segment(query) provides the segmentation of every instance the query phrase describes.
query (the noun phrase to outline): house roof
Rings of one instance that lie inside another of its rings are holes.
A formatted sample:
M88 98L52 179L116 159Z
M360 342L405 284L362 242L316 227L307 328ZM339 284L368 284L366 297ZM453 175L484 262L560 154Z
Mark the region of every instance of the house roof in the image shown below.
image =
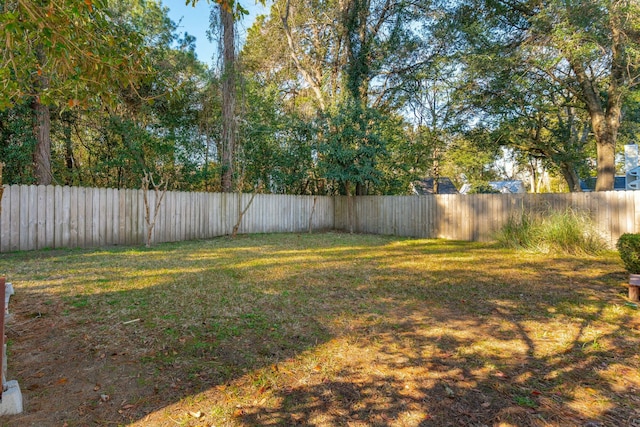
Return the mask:
M580 181L580 186L583 191L595 191L596 179L598 178L592 177L588 178ZM626 190L626 176L615 176L614 183L614 190Z
M489 182L489 186L502 193L525 193L526 191L524 184L521 180L505 180L503 181L495 181Z
M434 194L434 178L426 178L419 180L412 183L413 190L415 194L419 195L423 195ZM455 185L448 177L442 177L438 179L438 194L458 194L458 191Z

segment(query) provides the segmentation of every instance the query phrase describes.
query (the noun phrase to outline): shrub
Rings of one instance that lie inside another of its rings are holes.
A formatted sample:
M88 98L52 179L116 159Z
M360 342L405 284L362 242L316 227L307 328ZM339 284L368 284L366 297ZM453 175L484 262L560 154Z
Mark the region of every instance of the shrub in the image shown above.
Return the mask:
M640 234L626 233L621 235L616 246L619 252L619 254L627 271L632 274L640 274Z
M558 252L572 255L579 254L595 255L606 249L608 246L587 214L570 209L562 211L552 211L548 215L534 217L523 213L521 219L510 218L508 222L504 225L496 236L499 243L506 247L527 249L542 252Z
M484 183L482 184L477 184L473 185L468 194L500 194L500 191L497 190L489 185L489 184Z

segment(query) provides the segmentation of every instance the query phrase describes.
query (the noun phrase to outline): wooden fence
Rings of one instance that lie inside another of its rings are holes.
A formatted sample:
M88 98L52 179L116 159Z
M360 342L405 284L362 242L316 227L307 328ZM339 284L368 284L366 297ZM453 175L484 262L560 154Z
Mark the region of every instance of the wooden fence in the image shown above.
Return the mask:
M521 218L523 212L544 214L550 211L572 208L577 211L588 212L599 230L613 248L620 235L626 232L640 232L640 191L600 192L551 194L495 194L416 196L364 196L349 198L343 196L335 198L335 228L339 230L390 235L475 241L490 241L510 217Z
M6 187L1 201L0 224L0 252L46 248L97 247L113 245L139 245L145 243L147 226L144 216L145 208L142 190L126 190L47 186L32 186L15 185ZM251 194L167 192L159 210L152 237L153 242L167 242L209 238L230 234L241 212L251 200ZM243 218L238 233L296 232L309 231L310 223L313 230L333 229L333 198L306 196L257 194ZM153 210L155 195L149 191L149 203Z
M244 215L239 229L239 233L306 232L310 225L314 231L331 229L364 233L474 241L490 241L497 230L511 217L520 217L523 212L545 212L569 207L589 213L612 247L623 232L640 232L640 191L563 194L390 196L331 197L327 196L257 195ZM1 202L0 223L0 252L67 247L96 247L114 245L139 245L145 243L147 226L144 217L143 190L125 190L48 186L15 186L6 186ZM152 239L153 243L209 238L230 234L241 212L251 200L250 194L168 192L160 207ZM150 192L150 206L154 205L154 193Z

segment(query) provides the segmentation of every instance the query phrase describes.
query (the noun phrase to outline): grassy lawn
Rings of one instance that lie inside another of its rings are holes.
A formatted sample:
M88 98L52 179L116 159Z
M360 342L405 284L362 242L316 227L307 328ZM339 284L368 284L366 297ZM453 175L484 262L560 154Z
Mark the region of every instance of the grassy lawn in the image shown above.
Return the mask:
M0 271L16 286L7 333L9 340L9 379L18 379L25 399L25 414L0 420L7 426L83 426L87 425L192 426L305 425L328 426L507 426L640 425L640 312L626 301L627 276L615 252L597 258L544 255L502 249L483 244L330 233L310 235L253 235L142 248L54 251L0 255Z

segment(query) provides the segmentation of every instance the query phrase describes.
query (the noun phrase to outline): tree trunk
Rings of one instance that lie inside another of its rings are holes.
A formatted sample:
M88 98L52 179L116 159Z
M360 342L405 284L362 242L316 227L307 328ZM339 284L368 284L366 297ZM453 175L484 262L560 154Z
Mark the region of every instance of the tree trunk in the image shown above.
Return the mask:
M38 93L47 89L49 85L48 79L40 69L38 74L34 80L34 89L36 94L31 105L33 113L33 131L36 144L33 154L34 174L36 179L36 183L40 185L50 185L52 182L51 157L51 130L50 111L48 106L41 103ZM36 56L39 64L44 64L46 59L42 47L36 48Z
M619 19L611 19L611 35L612 35L610 76L608 86L604 94L589 77L584 65L578 60L569 55L571 65L581 89L581 94L586 105L590 117L592 128L596 142L597 156L597 172L596 191L606 191L613 190L615 178L615 148L618 132L620 126L623 91L626 70L623 56L622 38Z
M354 202L352 194L351 185L351 181L345 181L344 186L345 184L345 191L347 198L347 207L348 225L348 229L349 233L353 234L354 230Z
M72 121L73 119L71 115L66 112L63 116L64 135L65 147L65 165L67 170L67 174L65 180L66 185L73 185L73 170L75 166L75 160L73 151L72 136Z
M615 179L615 138L613 141L609 140L601 141L596 136L597 160L597 177L595 191L608 191L613 190Z
M50 185L52 182L51 157L51 137L50 133L51 129L50 114L49 106L43 105L37 98L32 102L33 120L33 128L36 144L33 155L34 170L37 185Z
M582 190L580 186L580 181L578 176L575 170L571 164L563 162L559 164L561 174L567 183L569 188L569 192L581 192Z
M222 139L223 143L222 160L222 171L221 184L223 192L233 192L233 161L235 149L235 138L236 134L235 117L235 39L234 18L231 12L220 6L221 21L223 28L223 68L222 91Z
M362 183L358 182L356 185L356 195L359 196L363 196L368 194L368 189L366 183Z

